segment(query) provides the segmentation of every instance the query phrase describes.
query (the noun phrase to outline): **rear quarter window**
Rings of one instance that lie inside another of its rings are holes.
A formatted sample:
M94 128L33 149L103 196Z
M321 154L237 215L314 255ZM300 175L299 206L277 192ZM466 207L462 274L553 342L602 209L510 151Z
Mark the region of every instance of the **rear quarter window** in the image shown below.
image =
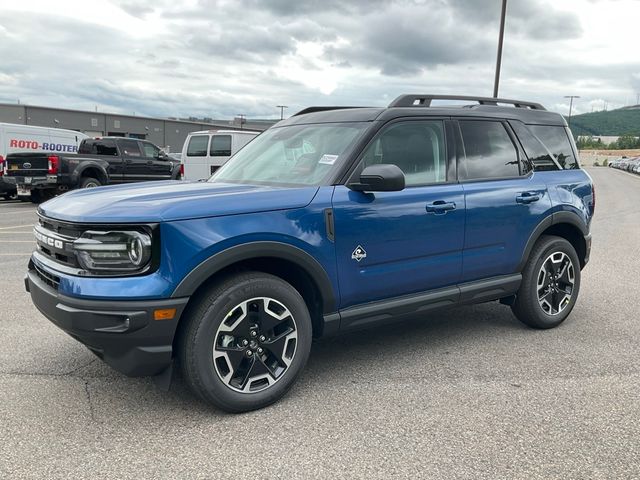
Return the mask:
M571 142L568 135L567 129L563 126L526 125L531 131L546 147L555 157L559 165L564 169L579 169L580 167L573 150L571 146ZM544 155L549 156L545 150Z

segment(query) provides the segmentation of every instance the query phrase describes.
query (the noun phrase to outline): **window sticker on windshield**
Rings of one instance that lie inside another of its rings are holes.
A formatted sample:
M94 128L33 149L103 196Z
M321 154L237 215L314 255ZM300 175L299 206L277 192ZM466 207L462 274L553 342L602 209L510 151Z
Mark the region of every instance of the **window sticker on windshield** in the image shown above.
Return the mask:
M320 164L333 165L337 159L339 155L332 155L326 154L322 156L318 162Z

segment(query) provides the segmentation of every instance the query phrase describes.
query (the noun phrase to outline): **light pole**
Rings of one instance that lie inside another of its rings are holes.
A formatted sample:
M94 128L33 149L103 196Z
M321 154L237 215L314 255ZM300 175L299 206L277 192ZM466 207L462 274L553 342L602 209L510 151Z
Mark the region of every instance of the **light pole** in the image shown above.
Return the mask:
M281 114L281 121L283 118L283 113L285 108L288 108L288 106L284 105L279 105L275 107L280 108Z
M574 95L567 95L569 96L564 96L564 98L570 98L570 106L568 120L568 124L569 128L571 126L571 122L572 108L573 100L577 98L580 98L580 96Z
M502 5L500 27L498 47L496 65L493 96L495 98L499 97L498 96L499 83L500 75L502 54L504 33L506 13L507 0L502 0Z

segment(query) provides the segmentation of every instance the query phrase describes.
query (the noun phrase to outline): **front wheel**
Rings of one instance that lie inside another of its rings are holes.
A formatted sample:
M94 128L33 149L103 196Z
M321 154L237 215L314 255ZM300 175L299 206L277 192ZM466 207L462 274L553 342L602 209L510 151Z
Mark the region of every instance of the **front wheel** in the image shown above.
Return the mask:
M312 333L311 319L306 304L298 292L290 285L278 277L258 272L236 274L209 289L195 306L189 309L185 327L181 334L179 349L180 361L185 379L193 391L206 401L225 411L236 413L259 409L277 401L288 391L304 367L310 352Z
M573 245L563 238L554 236L542 236L532 250L528 261L522 274L523 278L512 309L516 317L524 323L534 328L546 329L555 327L564 321L573 309L579 293L581 274L579 260Z

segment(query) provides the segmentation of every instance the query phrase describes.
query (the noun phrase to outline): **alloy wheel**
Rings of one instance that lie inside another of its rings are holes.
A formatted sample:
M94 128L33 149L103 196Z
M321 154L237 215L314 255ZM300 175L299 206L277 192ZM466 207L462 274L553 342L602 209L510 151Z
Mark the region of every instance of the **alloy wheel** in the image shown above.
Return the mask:
M563 252L554 252L543 262L537 277L537 294L538 302L543 311L548 315L558 315L570 304L575 283L575 271L573 263L568 255Z
M242 302L231 309L219 327L214 338L213 353L213 360L216 373L225 385L235 391L243 393L254 393L266 389L282 378L292 362L296 352L297 330L295 319L287 307L277 300L267 297L257 297Z

